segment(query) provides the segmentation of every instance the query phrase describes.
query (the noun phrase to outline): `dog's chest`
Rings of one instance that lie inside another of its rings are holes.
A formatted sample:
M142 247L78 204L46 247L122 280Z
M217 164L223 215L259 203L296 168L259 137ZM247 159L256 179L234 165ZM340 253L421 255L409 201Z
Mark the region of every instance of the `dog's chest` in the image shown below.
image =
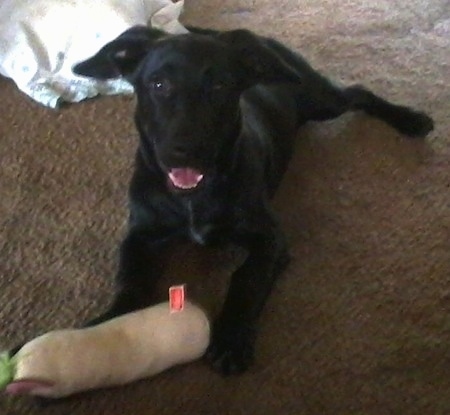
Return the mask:
M207 201L207 203L199 203L191 200L187 200L186 204L188 224L188 229L189 237L195 242L199 244L204 245L212 242L216 242L217 236L224 235L226 226L228 222L226 213L223 208L223 205L219 203L214 203L214 201Z

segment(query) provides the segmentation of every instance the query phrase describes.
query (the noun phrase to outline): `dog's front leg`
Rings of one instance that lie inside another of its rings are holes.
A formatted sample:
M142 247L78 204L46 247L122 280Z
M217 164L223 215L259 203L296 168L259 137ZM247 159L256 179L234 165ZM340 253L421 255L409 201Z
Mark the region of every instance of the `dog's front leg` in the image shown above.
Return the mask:
M225 375L240 373L246 370L252 362L254 353L254 345L258 318L271 291L276 278L283 270L289 261L289 257L283 235L277 226L271 223L266 232L254 231L238 235L236 242L248 249L249 255L241 267L233 274L225 302L221 313L215 322L210 346L207 353L207 358L215 369Z
M97 324L123 314L147 307L154 301L153 294L155 284L162 273L163 267L162 258L166 247L171 240L171 236L166 230L135 227L130 229L128 234L121 246L119 268L116 278L116 293L112 303L106 312L87 323L88 326Z

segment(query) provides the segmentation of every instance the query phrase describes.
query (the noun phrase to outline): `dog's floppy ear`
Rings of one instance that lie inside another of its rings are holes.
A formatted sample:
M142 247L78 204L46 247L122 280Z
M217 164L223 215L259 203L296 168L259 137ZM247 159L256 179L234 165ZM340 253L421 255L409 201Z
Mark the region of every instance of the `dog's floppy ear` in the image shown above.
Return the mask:
M164 32L144 26L134 26L124 32L118 37L107 44L92 57L75 65L72 69L75 74L98 79L110 79L120 77L130 77L133 73L141 61L150 49L154 41L166 35Z
M247 30L240 29L219 33L218 37L229 45L235 53L243 76L243 80L249 87L258 83L270 83L291 82L298 83L302 82L302 75L286 61L283 56L287 49L282 51L283 47L274 40L258 36Z

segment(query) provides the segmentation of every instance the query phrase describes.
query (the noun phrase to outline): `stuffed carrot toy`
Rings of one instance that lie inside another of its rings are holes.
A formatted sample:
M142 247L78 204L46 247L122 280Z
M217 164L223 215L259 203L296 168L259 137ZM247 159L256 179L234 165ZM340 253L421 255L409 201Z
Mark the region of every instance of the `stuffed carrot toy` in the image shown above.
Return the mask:
M0 355L0 388L11 394L26 394L54 398L64 397L74 393L96 388L121 385L157 374L170 367L197 359L203 355L209 343L210 331L209 321L204 311L194 304L186 302L181 311L172 312L167 302L125 315L90 328L52 331L34 339L26 344L12 357L7 353Z

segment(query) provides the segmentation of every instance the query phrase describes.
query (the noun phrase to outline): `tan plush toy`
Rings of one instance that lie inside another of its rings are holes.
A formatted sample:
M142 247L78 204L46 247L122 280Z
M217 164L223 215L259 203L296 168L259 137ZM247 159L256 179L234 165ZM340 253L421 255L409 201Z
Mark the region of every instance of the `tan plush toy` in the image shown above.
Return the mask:
M167 302L122 316L90 328L53 331L36 338L26 344L12 358L5 353L0 359L0 387L6 388L6 392L12 394L26 394L54 398L63 397L78 392L96 388L120 385L151 376L173 366L195 360L203 355L209 343L210 333L209 321L204 311L194 304L186 302L181 311L173 312Z

